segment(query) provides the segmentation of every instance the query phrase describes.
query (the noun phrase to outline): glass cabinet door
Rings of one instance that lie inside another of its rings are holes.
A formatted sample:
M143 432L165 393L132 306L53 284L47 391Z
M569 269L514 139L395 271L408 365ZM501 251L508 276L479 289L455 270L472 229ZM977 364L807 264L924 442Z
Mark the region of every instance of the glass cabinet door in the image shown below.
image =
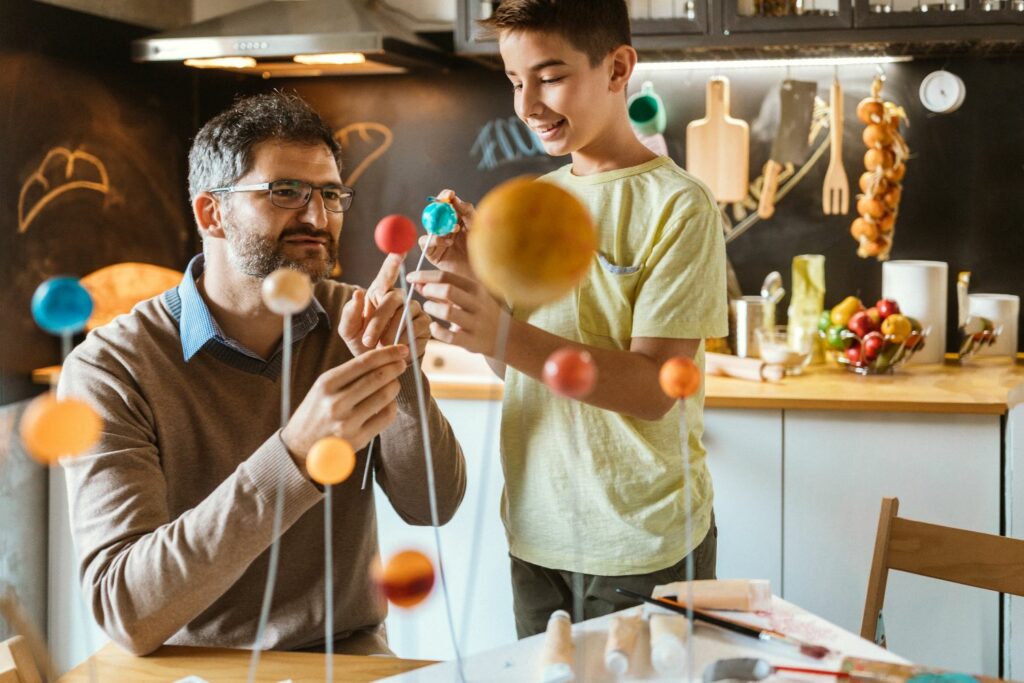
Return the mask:
M1012 23L1024 22L1024 0L855 0L855 23L857 27L918 27Z
M628 5L633 36L651 35L688 34L704 34L707 30L708 0L629 0Z
M729 32L744 32L793 31L819 29L840 29L852 27L852 0L725 0L722 4L724 29Z

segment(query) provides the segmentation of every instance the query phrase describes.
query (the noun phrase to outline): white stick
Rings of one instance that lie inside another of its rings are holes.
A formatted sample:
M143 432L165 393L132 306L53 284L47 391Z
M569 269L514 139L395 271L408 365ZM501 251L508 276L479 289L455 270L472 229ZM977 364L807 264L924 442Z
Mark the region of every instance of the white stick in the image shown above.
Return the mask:
M332 506L331 491L333 487L329 484L325 484L325 515L324 519L325 541L325 641L325 683L333 683L333 678L333 582L332 531Z
M400 339L408 315L409 305L413 292L411 288L407 289L404 282L405 275L404 262L401 269L403 281L402 288L406 293L403 308L403 312L395 338L391 345L396 345ZM367 452L366 462L361 486L361 490L365 490L367 484L373 452L375 440L371 439ZM422 251L414 272L418 272L421 268L427 252L431 246L434 235L431 234L429 238L426 246Z
M267 580L247 679L249 683L254 683L259 663L261 642L269 616L276 579L279 558L281 529L283 521L284 478L277 482L272 534L273 538L270 550ZM281 406L281 425L282 429L286 426L290 415L291 358L292 352L292 316L286 313L283 317L282 379Z

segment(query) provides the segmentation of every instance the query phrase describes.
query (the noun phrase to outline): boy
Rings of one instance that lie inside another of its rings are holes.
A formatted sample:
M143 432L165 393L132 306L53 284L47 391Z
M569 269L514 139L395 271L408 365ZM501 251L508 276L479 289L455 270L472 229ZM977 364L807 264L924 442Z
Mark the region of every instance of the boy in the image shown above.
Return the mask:
M427 300L425 311L453 326L431 325L433 337L500 360L505 382L501 442L506 487L501 508L510 546L515 616L520 638L541 632L555 609L573 610L574 597L584 603L584 619L606 614L633 604L613 591L620 586L649 594L653 586L685 578L686 556L693 552L697 578L714 578L716 546L711 484L701 443L703 393L687 402L688 449L684 451L680 429L680 407L660 390L657 377L663 361L683 354L703 366L703 339L727 334L725 256L719 209L707 189L666 157L657 157L638 141L628 121L625 92L638 55L631 45L625 0L504 0L484 25L497 34L518 117L535 131L550 155L571 155L572 163L542 178L572 191L588 207L598 224L599 250L590 271L571 296L531 311L513 310L510 315L476 282L465 256L464 232L438 241L427 257L441 269L409 276ZM579 404L554 395L539 380L548 355L567 345L589 350L598 368L596 389ZM473 207L453 197L467 230L472 228ZM688 494L682 489L683 452L690 455ZM574 593L574 574L582 576L582 595ZM508 330L503 355L499 330Z

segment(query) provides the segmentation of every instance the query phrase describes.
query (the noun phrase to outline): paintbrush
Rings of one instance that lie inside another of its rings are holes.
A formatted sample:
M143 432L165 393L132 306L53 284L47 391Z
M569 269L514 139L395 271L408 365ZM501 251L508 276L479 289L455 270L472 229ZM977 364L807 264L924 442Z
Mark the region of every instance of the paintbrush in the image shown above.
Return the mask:
M724 618L696 609L689 608L684 604L668 598L653 598L627 589L617 588L618 593L652 604L658 605L674 612L686 615L692 613L694 619L727 630L770 643L775 643L796 649L800 654L816 659L820 659L830 654L830 650L825 647L804 642L780 632L769 629L763 629Z

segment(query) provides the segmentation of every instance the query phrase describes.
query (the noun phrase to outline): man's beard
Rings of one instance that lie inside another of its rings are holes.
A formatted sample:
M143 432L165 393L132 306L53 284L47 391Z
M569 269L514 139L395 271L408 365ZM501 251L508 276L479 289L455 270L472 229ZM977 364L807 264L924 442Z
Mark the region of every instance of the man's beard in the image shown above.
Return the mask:
M228 245L228 260L237 271L254 278L263 279L279 268L288 268L306 273L315 284L329 276L335 264L337 256L337 247L336 240L329 231L316 230L308 226L302 226L284 230L278 238L267 237L241 228L232 222L225 222L225 234ZM323 258L308 257L298 260L287 257L283 252L286 239L298 235L307 236L324 239L327 255Z

